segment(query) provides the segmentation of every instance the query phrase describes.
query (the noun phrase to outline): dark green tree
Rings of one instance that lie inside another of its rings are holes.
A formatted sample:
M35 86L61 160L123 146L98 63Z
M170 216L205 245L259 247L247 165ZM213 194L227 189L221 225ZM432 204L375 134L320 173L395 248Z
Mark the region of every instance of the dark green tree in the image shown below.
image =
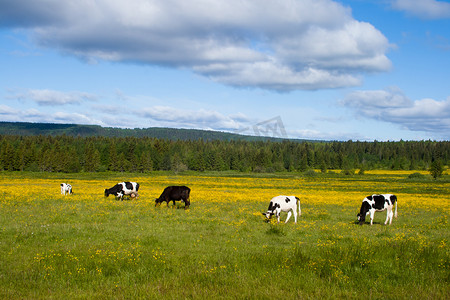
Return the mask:
M443 173L443 168L442 164L440 160L437 160L433 161L429 169L429 171L432 176L435 180L439 177L441 177Z
M89 142L86 147L85 151L84 170L84 171L89 172L93 172L97 171L100 166L100 154L98 150L95 147L93 142Z

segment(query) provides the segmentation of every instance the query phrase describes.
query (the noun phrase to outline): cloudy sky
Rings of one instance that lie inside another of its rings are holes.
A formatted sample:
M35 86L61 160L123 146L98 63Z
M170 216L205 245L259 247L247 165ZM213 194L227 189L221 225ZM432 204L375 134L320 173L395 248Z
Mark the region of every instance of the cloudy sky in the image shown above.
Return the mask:
M0 121L15 121L88 124L128 128L166 127L206 129L253 134L283 135L292 138L339 140L450 140L450 1L424 0L195 0L0 0Z

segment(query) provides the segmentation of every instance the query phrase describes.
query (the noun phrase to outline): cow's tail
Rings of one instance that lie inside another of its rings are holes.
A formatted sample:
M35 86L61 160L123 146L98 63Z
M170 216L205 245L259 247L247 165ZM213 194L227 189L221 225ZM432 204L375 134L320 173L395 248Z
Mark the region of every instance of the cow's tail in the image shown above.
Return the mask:
M394 217L397 218L397 208L398 202L396 198L395 207Z
M295 197L298 205L298 211L299 217L301 215L301 211L300 200L298 197Z

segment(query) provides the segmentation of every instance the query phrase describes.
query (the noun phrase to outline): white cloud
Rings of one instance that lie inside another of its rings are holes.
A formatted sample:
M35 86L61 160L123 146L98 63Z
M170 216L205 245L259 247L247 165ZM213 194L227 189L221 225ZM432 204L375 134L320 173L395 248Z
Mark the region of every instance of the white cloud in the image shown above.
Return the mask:
M75 112L61 112L59 111L51 113L49 112L43 112L33 108L22 110L15 109L5 105L0 105L0 114L2 121L17 122L40 122L45 123L80 124L101 125L105 125L102 121L92 117L88 115Z
M394 0L391 6L395 9L404 11L411 15L416 16L423 19L433 19L450 18L450 3L441 1L431 0Z
M404 95L400 90L392 88L385 90L363 91L357 91L350 94L340 103L354 110L357 116L362 117L366 117L396 124L404 128L414 131L421 131L428 132L433 135L439 134L441 138L450 138L450 97L443 101L439 101L427 98L418 100L411 100Z
M359 134L361 133L349 132L341 132L336 130L330 131L331 130L323 131L315 129L299 129L297 130L292 130L288 132L289 138L306 139L314 140L335 141L360 140L360 141L365 140L372 140L366 136Z
M54 120L55 123L83 124L98 125L105 125L101 121L84 114L79 113L57 112L56 113L49 115L50 119Z
M47 106L63 105L72 104L79 104L85 101L92 101L97 99L97 96L87 93L74 91L70 92L64 92L46 89L39 90L28 90L16 92L11 94L6 97L7 99L30 100L35 102L40 105Z
M3 116L10 116L18 113L18 110L15 109L9 106L5 105L0 105L0 115Z
M356 91L348 95L345 100L340 103L354 108L361 112L365 115L374 117L379 115L380 113L384 113L385 110L392 109L407 107L412 106L412 101L405 96L401 91L395 88L388 88L390 89L382 90Z
M142 118L152 120L158 123L158 126L170 125L172 127L186 127L203 129L224 130L235 130L239 129L245 125L247 119L242 113L234 116L226 116L218 112L202 109L197 111L193 111L165 106L156 106L152 107L146 107L134 113Z
M17 0L3 3L0 12L0 26L28 28L32 33L33 38L39 45L58 49L63 52L83 58L87 61L103 60L140 63L178 68L188 68L201 75L229 85L281 90L333 88L360 85L362 73L387 71L391 64L386 55L389 45L385 36L370 24L353 19L350 9L333 0L267 0L262 2L254 0L143 0L127 1L123 0L71 1L47 0L35 1Z

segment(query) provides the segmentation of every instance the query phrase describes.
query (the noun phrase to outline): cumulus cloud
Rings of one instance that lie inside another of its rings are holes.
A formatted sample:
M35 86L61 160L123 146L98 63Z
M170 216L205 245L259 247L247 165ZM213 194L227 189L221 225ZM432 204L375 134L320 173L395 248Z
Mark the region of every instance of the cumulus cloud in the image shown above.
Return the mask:
M103 122L90 116L89 115L75 112L59 112L59 111L51 113L47 112L43 112L33 108L24 110L19 110L6 105L0 105L0 115L3 121L18 122L34 122L72 124L80 124L101 125L105 125Z
M87 93L75 91L69 92L64 92L46 89L36 90L30 89L30 90L11 92L13 93L5 97L8 99L27 100L33 101L40 105L47 106L63 105L72 104L79 104L85 101L93 101L97 99L97 96Z
M391 88L392 89L365 91L357 91L350 94L340 103L354 110L357 115L361 117L366 117L396 124L413 131L422 131L439 134L444 138L449 138L450 126L450 96L446 100L440 101L428 98L417 100L412 100L405 96L399 89Z
M156 106L152 107L146 107L134 113L144 119L148 119L158 122L159 126L170 125L173 127L185 127L205 129L224 130L237 130L244 126L248 119L243 114L239 114L232 116L227 116L215 111L201 109L197 111L175 108L167 106Z
M386 54L390 45L385 36L371 24L355 20L352 16L350 9L333 0L268 0L263 2L254 0L137 0L133 1L115 0L80 1L39 0L31 2L24 0L8 1L0 0L0 26L28 29L35 42L44 47L55 48L63 52L83 58L89 61L102 60L139 63L177 68L186 68L218 82L234 86L257 87L276 90L315 89L343 87L359 85L363 74L367 72L382 72L388 70L391 64Z
M5 105L0 105L0 116L5 117L6 115L6 117L17 114L18 112L19 111L9 106Z
M294 138L303 139L317 140L334 141L363 140L372 140L366 136L362 135L359 133L352 132L328 131L324 131L313 129L300 129L298 130L293 130L289 132L289 136Z
M407 12L407 13L420 18L425 19L433 19L450 18L450 3L441 1L433 0L394 0L391 6L395 9Z

